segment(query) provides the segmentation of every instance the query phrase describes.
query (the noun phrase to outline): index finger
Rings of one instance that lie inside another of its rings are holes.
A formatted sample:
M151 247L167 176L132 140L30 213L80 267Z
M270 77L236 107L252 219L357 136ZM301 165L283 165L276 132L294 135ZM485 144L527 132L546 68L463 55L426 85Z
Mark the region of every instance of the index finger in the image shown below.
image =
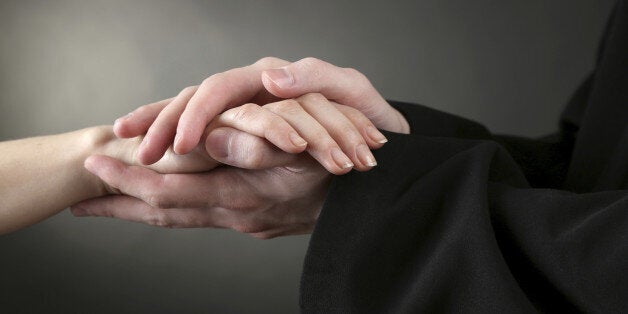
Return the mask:
M198 90L190 100L179 120L174 145L175 152L179 154L185 154L194 148L198 143L208 123L217 115L226 110L249 101L265 89L261 81L261 74L263 70L288 64L288 62L280 59L272 58L265 58L251 65L234 69L221 73L213 75L203 81Z

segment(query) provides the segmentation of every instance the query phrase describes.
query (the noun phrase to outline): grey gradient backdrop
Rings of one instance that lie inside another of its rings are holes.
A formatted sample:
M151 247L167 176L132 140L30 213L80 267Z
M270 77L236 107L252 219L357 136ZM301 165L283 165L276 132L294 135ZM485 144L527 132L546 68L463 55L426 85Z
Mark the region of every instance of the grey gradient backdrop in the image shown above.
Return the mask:
M613 0L530 0L526 1L462 0L378 1L130 1L122 0L90 1L74 0L40 1L2 0L0 6L0 136L2 140L71 130L109 122L138 106L174 95L183 87L197 83L210 74L254 62L258 58L270 55L293 60L313 56L363 71L386 98L422 103L483 122L494 131L537 137L553 130L563 104L592 66L597 42ZM65 212L45 222L10 235L0 236L0 312L89 312L93 313L146 312L292 313L297 311L299 277L309 238L302 236L263 241L225 230L167 230L109 219L78 219Z

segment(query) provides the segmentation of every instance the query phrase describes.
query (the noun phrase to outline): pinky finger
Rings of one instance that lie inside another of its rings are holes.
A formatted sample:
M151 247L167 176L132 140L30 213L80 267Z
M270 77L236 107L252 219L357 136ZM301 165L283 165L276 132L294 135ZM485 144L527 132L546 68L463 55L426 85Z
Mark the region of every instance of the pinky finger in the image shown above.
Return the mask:
M355 108L333 102L330 102L335 105L337 109L351 121L355 127L361 134L367 143L370 148L379 148L383 146L388 140L375 126L365 115Z
M86 217L90 216L99 217L107 217L114 218L161 227L172 228L197 228L204 227L223 228L227 227L229 219L222 212L210 209L198 209L194 208L186 209L163 209L154 207L134 197L123 195L112 195L86 200L75 205L70 208L73 215L77 217Z

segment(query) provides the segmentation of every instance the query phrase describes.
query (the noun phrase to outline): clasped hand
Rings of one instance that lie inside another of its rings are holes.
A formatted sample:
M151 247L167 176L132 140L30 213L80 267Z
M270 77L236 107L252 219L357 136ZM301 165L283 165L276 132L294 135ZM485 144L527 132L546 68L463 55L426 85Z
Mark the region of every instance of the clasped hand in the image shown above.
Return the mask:
M121 138L136 138L142 143L133 150L133 155L122 161L103 156L92 156L84 163L87 169L101 178L111 192L121 193L84 201L71 207L75 216L106 216L166 227L206 227L229 228L261 238L312 232L323 203L333 174L340 175L352 170L366 171L377 164L370 150L381 147L387 141L377 128L400 133L409 133L408 124L400 113L390 106L372 86L366 77L355 70L337 67L316 59L308 58L292 63L275 58L264 58L249 66L230 70L207 78L200 85L183 89L176 97L140 107L130 114L117 120L114 126L115 134Z

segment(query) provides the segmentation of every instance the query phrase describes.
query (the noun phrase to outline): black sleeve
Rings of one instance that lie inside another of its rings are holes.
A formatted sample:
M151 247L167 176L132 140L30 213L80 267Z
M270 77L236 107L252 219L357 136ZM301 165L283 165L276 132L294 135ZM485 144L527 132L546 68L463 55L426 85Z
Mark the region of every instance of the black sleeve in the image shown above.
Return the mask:
M627 310L625 294L628 289L628 191L577 194L556 190L530 188L519 168L506 151L494 141L428 137L387 133L390 142L374 153L381 164L369 172L353 172L334 180L311 241L305 262L301 290L301 305L304 312L343 313L498 312L563 311L612 312Z
M617 3L613 20L609 24L597 66L592 75L575 94L563 115L558 137L534 140L494 136L477 123L422 107L393 103L409 120L412 130L410 135L387 133L389 142L374 153L380 164L369 172L352 172L334 179L313 234L305 261L301 286L301 306L304 312L339 313L393 313L470 312L479 313L576 312L611 313L628 312L628 126L628 3L622 0Z
M566 177L579 121L573 121L581 115L582 106L586 104L592 76L590 76L573 95L561 119L560 129L554 133L540 138L528 138L516 136L491 134L484 126L476 122L451 114L438 111L428 107L396 101L389 102L404 115L409 122L412 134L418 135L467 139L483 139L495 141L508 151L518 165L531 186L542 188L562 188Z

